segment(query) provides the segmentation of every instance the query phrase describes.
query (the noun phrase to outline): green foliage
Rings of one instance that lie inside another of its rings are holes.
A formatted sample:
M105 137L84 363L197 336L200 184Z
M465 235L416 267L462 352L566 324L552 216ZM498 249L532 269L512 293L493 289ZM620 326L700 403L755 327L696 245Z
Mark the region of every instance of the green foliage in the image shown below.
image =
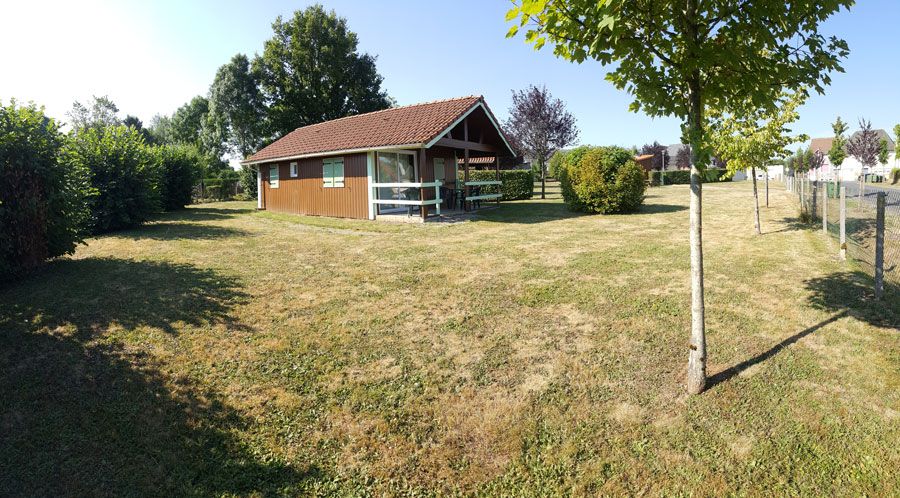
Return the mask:
M778 96L778 106L771 108L758 108L750 101L727 112L716 110L710 112L713 126L710 127L710 142L719 157L726 162L728 172L732 175L740 171L748 171L754 168L765 171L772 157L782 157L790 154L787 148L790 144L808 139L804 134L793 136L787 126L799 118L797 108L803 104L806 98L805 92L798 91L791 94L783 93Z
M530 170L501 170L500 173L502 201L531 199L533 193L535 177L534 172ZM476 170L469 173L471 181L487 181L496 179L496 172L489 170ZM497 186L482 186L482 193L487 194L497 193Z
M231 199L235 195L236 187L240 183L241 177L239 173L231 169L227 169L219 172L217 176L207 178L203 180L204 188L204 197L208 199L221 200L226 200Z
M634 162L632 153L620 147L579 147L569 152L562 163L560 179L564 200L571 210L605 214L636 211L643 201L645 186L643 169Z
M88 199L88 206L90 210L89 229L94 234L132 227L142 223L160 209L159 162L157 153L144 143L140 133L132 128L120 125L103 128L90 128L70 137L66 146L66 160L71 166L86 171L91 189L95 194Z
M844 135L848 129L848 125L841 120L839 115L836 120L832 125L834 136L831 147L828 153L829 160L832 166L836 168L839 168L847 156L846 146L847 144L847 140Z
M246 165L241 165L240 171L238 169L239 179L239 183L244 194L249 198L256 199L258 193L257 174L255 170Z
M892 185L893 184L897 184L900 180L900 168L893 168L891 171L890 176Z
M45 116L42 109L32 105L18 107L14 100L7 106L0 106L0 235L0 281L21 274L43 263L46 259L73 252L76 244L81 242L85 218L84 197L89 193L84 185L82 169L60 163L60 151L64 141L55 121Z
M191 203L193 187L201 173L201 160L199 152L194 147L186 145L167 145L156 148L159 156L160 176L159 188L162 210L171 211L181 209Z
M213 135L224 140L225 146L229 152L245 158L255 152L262 144L266 111L265 105L255 77L250 68L250 62L244 54L238 54L233 57L230 62L220 67L210 88L209 109L207 128L214 130Z
M888 143L885 138L881 138L879 142L878 155L878 162L883 165L887 165L889 158L889 152Z
M264 99L270 103L267 113L267 137L281 137L298 127L338 118L387 108L393 103L381 86L383 79L376 71L374 56L358 52L358 36L348 29L346 19L337 16L334 11L328 12L319 4L295 12L292 17L286 20L279 16L272 25L274 36L266 41L261 55L252 60L252 70L258 79Z
M67 114L70 120L73 131L77 133L84 129L91 128L102 129L106 127L118 125L124 122L118 118L119 110L115 103L107 96L98 97L94 96L92 102L88 105L75 101L72 108Z
M559 149L553 154L548 162L548 173L551 178L558 178L560 169L561 168L566 155L567 151L563 149Z
M626 90L635 97L629 109L642 111L651 116L676 116L683 120L683 138L697 151L699 169L706 166L709 156L709 145L706 141L706 109L729 110L748 104L765 109L775 108L776 98L788 81L794 87L808 87L821 93L830 81L829 72L841 70L840 61L850 53L846 41L819 33L819 25L834 13L853 4L853 0L802 0L794 2L742 2L738 9L733 2L690 2L666 0L649 4L627 0L570 0L566 1L522 0L507 13L507 21L515 22L506 36L515 36L522 27L526 30L525 40L539 49L550 41L557 56L579 63L592 59L613 68L605 77L621 90Z
M713 183L730 181L732 173L728 170L723 168L714 169L710 168L702 172L701 179L703 183ZM664 174L664 185L690 184L690 170L676 170L674 171L666 171ZM651 186L661 186L661 180L662 172L658 171L650 171L649 182Z

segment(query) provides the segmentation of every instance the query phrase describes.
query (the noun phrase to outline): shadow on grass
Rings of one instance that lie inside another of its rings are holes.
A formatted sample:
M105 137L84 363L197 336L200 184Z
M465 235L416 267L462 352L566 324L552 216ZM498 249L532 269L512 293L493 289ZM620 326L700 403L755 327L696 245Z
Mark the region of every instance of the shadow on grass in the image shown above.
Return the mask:
M179 221L212 221L233 218L242 215L249 214L255 210L250 207L219 208L209 207L202 207L202 204L197 206L191 206L184 209L169 212L161 214L156 220Z
M251 233L244 230L205 224L180 222L168 222L164 223L151 223L138 228L112 233L107 236L137 240L141 239L164 240L193 239L199 240L206 239L216 239L249 235Z
M810 223L805 223L796 217L787 217L782 219L778 222L783 226L781 228L764 232L763 235L796 231L808 230L814 227L814 225Z
M28 279L0 290L0 427L0 496L153 496L274 494L289 484L313 478L318 469L297 470L273 458L264 458L249 451L234 434L248 429L250 422L188 377L167 373L152 356L138 347L125 345L105 335L111 326L132 329L139 326L153 326L175 335L175 324L227 323L230 329L240 328L229 321L228 312L245 297L236 280L187 265L102 259L59 260Z
M900 330L900 287L886 282L882 300L874 300L874 280L862 271L854 272L842 272L822 277L807 280L805 284L810 293L808 301L811 306L817 309L834 313L831 317L799 332L785 339L766 351L714 375L707 380L710 388L727 381L747 369L771 358L788 346L826 326L844 317L848 316L877 327Z
M570 210L564 202L549 200L534 200L529 202L503 203L498 209L487 210L477 213L480 219L490 221L507 223L530 224L569 219L588 216L606 216L601 214L585 213ZM625 213L621 215L636 214L659 214L683 211L687 210L687 206L660 204L644 204L635 213Z
M805 282L806 287L810 292L809 303L815 308L828 311L846 311L854 318L877 327L900 329L900 286L888 282L884 283L884 294L880 300L874 300L874 278L859 270L837 273L823 277L810 279Z
M749 368L771 358L777 354L783 349L795 343L801 339L834 322L847 315L847 311L842 311L825 320L803 330L783 340L768 350L709 377L707 383L707 389L711 389L717 385L727 381L738 375Z

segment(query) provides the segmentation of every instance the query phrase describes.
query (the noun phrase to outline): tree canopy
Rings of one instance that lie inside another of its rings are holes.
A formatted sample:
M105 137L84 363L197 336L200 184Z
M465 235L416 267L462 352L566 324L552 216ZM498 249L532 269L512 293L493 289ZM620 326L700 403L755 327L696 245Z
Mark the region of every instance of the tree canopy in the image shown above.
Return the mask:
M880 145L879 135L872 129L871 122L860 118L859 124L860 130L852 136L847 145L847 152L864 166L874 166L878 160Z
M233 57L230 62L220 67L210 88L209 95L207 126L215 130L215 136L222 138L227 151L245 158L255 152L262 144L264 137L264 125L266 110L257 81L251 71L250 62L244 54L238 54Z
M289 19L278 17L272 25L274 36L265 42L263 53L252 61L252 70L258 79L263 97L267 106L267 136L278 138L299 127L351 115L384 109L391 106L393 102L381 87L383 79L376 69L374 56L359 52L357 35L348 28L346 19L338 16L334 11L328 12L320 5L314 5L298 11Z
M844 135L847 131L848 127L838 115L836 121L832 125L834 136L830 149L828 153L829 160L833 167L839 168L847 156L846 146L847 144L846 139Z

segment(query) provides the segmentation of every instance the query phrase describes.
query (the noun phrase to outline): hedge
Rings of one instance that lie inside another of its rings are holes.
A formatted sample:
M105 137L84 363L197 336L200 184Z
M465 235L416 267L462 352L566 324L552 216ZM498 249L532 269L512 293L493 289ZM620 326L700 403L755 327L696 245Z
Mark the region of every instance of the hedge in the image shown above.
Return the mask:
M534 187L534 173L530 170L500 170L500 176L502 192L501 200L505 201L531 199ZM469 173L470 181L488 181L496 179L496 171L486 170L476 170ZM497 186L482 186L482 194L489 194L497 193Z
M193 187L199 174L199 155L194 147L182 145L166 145L157 148L161 168L160 187L160 193L162 208L166 211L181 209L191 203Z
M24 273L40 265L47 259L74 252L76 244L82 241L83 227L86 216L83 199L89 192L85 185L85 173L76 166L62 163L60 154L65 138L60 132L55 121L45 116L42 109L32 105L20 107L13 101L7 106L0 105L0 235L0 280L4 280Z
M150 147L146 145L140 133L133 128L124 126L112 126L104 128L85 128L69 138L66 149L66 161L78 168L87 170L91 189L95 194L88 199L90 214L89 226L94 234L138 226L161 209L160 196L160 170L158 154Z
M613 147L580 147L567 153L559 170L559 177L565 202L572 211L606 214L636 211L643 201L645 188L644 170L633 161L633 154L624 148Z
M665 171L665 185L686 184L690 184L690 170ZM727 174L727 170L718 168L707 169L704 175L703 182L710 183L730 181L730 177ZM660 186L660 171L650 171L650 186Z
M900 168L893 168L890 173L890 179L892 184L897 184L900 180Z

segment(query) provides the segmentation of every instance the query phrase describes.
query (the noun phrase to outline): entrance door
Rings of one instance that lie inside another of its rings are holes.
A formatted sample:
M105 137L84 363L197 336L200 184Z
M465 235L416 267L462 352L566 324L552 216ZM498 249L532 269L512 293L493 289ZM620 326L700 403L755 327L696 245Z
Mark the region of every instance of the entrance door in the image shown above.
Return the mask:
M415 182L415 154L411 152L377 152L377 183L406 183ZM410 187L378 187L378 199L413 200L419 200L419 189ZM407 206L387 204L378 204L378 214L406 211Z

